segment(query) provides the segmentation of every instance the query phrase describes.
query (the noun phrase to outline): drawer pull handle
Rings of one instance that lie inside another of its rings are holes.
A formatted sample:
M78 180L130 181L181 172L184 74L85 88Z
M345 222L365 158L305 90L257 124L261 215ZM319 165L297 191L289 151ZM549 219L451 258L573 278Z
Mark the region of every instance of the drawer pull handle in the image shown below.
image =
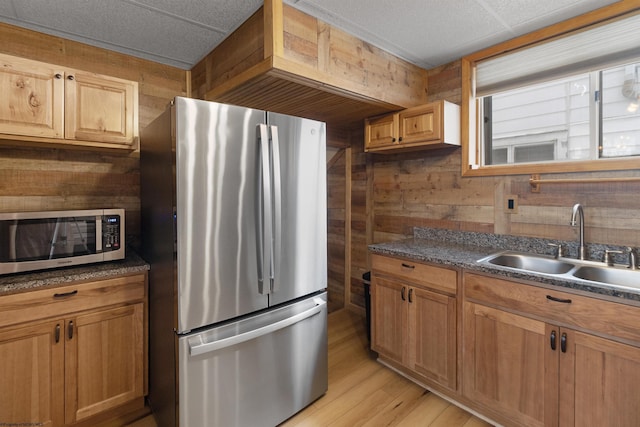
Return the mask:
M412 294L413 296L413 288L410 288L409 291L408 295L408 299L409 303L412 303L413 301Z
M410 265L405 263L401 263L402 267L410 269L415 269L415 265Z
M55 298L62 298L72 296L78 293L77 289L72 291L64 293L56 293L52 296Z
M567 337L566 333L563 333L561 336L561 351L564 353L566 353L567 347Z
M552 350L555 351L557 346L556 343L556 331L552 331L550 337L550 345Z
M73 321L69 321L67 333L68 333L68 338L70 341L73 337L74 328L73 325Z
M57 324L55 328L55 334L54 332L55 339L55 343L58 343L60 339L60 335L61 329L60 324Z
M546 295L546 298L549 300L561 303L565 303L569 304L573 301L570 299L565 299L554 297L550 295Z
M405 295L406 289L405 287L402 287L401 292L401 297L402 301L405 301L406 299Z

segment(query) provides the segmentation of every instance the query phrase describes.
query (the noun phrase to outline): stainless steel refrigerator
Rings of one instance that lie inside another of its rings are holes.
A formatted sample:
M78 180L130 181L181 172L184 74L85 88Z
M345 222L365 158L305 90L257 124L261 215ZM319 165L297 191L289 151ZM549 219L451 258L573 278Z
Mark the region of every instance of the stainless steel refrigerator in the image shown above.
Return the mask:
M142 254L151 265L149 287L149 401L159 426L276 426L327 392L327 345L326 182L325 123L236 106L178 97L167 110L141 132Z

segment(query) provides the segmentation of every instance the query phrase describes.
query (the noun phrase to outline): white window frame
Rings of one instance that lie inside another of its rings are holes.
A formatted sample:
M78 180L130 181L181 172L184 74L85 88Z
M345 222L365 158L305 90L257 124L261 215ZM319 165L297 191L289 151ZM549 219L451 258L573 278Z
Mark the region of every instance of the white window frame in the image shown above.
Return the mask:
M540 51L541 46L546 48L557 42L562 44L571 38L593 30L598 31L625 26L620 23L627 18L640 19L640 7L623 1L515 39L462 58L462 102L461 106L462 120L462 176L469 176L521 174L599 170L623 170L640 168L640 159L636 157L630 158L612 158L582 161L578 160L564 162L522 163L503 165L482 165L481 130L478 125L481 121L481 99L475 96L477 91L480 96L483 90L487 91L496 82L487 83L481 79L480 83L485 85L478 90L476 78L479 64L486 64L490 61L518 54L529 49ZM606 62L611 65L628 61L629 51L621 54L607 55ZM535 79L523 79L529 84L538 79L548 79L560 70L556 70L551 73L541 70L535 73ZM523 84L522 76L516 76L505 84L514 87ZM599 61L598 69L607 68ZM577 73L581 70L577 68L571 71ZM603 58L595 57L596 62ZM637 52L631 54L637 57ZM590 62L585 58L584 63ZM633 48L640 48L639 44Z

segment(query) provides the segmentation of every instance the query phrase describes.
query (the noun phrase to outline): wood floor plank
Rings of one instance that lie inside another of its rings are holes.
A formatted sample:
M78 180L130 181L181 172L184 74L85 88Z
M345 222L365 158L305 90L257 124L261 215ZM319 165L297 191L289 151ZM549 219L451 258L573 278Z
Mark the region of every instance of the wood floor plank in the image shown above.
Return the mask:
M362 427L372 427L395 426L413 410L416 406L420 404L423 397L428 391L415 384L408 382L405 390L397 395L395 399L388 404L373 418L364 423Z
M427 393L419 400L419 404L414 407L407 415L399 421L396 425L402 427L431 426L432 424L451 404L432 393ZM449 427L453 427L456 425L451 425Z

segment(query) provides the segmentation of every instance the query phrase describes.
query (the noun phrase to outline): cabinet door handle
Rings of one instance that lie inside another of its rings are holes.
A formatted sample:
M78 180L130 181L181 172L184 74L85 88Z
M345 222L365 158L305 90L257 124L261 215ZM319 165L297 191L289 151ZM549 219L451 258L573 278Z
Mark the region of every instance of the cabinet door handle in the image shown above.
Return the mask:
M68 75L67 78L69 80L74 80L75 77L72 75Z
M53 297L56 298L62 298L72 296L78 293L77 289L72 291L63 293L54 293Z
M408 295L408 299L409 303L412 303L413 301L412 294L413 296L413 288L410 288L409 291Z
M59 73L57 73L53 76L57 79L61 79L62 77L63 76Z
M73 338L74 327L73 326L73 321L69 321L69 323L67 329L68 338L69 340Z
M402 267L410 269L415 269L415 265L405 264L407 263L401 263Z
M55 328L54 336L55 338L55 343L58 343L60 339L60 335L61 329L60 324L57 324Z
M396 142L396 138L394 137L392 137L392 142Z
M561 338L561 351L564 353L566 353L567 347L567 337L566 333L562 333Z
M402 301L405 301L406 299L405 294L406 290L407 289L403 286L401 290L401 297Z
M554 297L550 295L546 295L546 298L549 300L561 303L565 303L569 304L573 301L570 299L565 299Z
M557 346L556 343L556 332L555 330L551 332L550 337L550 345L552 350L555 351Z
M398 138L399 142L402 142L403 138L401 137Z

